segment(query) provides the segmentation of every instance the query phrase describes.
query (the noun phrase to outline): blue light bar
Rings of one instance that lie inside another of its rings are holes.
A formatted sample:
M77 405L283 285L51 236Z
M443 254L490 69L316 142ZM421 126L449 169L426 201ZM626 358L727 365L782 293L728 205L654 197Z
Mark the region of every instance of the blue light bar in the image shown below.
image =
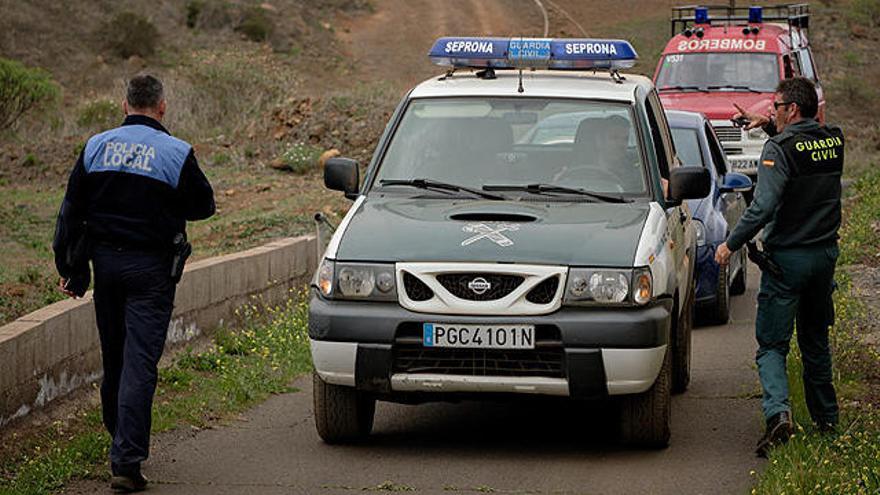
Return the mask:
M758 6L749 6L749 23L762 23L763 16L762 7Z
M637 53L630 43L624 40L602 39L497 38L467 37L445 37L437 40L428 54L434 64L458 68L462 67L479 68L542 68L575 70L580 69L623 69L632 67L638 57Z
M696 7L694 10L695 14L694 21L695 19L695 24L709 24L709 15L708 8L704 7Z

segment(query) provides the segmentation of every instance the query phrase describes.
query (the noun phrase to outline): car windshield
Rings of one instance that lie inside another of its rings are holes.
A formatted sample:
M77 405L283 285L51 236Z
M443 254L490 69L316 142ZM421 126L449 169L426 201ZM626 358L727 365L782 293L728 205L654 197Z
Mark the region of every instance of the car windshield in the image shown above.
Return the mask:
M665 56L661 65L656 82L657 87L662 91L666 88L671 89L685 88L699 90L722 91L744 91L773 92L779 80L780 75L777 57L771 53L692 53L688 54L671 54Z
M645 175L630 104L582 100L535 98L500 98L437 98L413 100L409 105L394 135L378 171L376 183L382 187L396 187L391 182L402 179L427 179L475 188L491 185L518 185L541 184L574 188L592 192L640 195L646 192ZM523 189L520 194L535 193L536 189ZM566 195L561 189L553 194Z
M683 128L671 128L674 144L678 158L686 166L705 166L699 142L697 131L695 129Z

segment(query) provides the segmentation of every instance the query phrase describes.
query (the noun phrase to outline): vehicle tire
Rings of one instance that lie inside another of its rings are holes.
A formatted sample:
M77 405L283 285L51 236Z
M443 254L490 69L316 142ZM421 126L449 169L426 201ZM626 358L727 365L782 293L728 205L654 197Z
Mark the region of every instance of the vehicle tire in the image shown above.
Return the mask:
M655 448L664 448L668 446L670 435L671 405L671 353L667 350L660 372L655 382L649 390L643 393L623 397L621 402L620 419L620 432L622 441L625 445Z
M676 394L683 393L687 388L690 382L692 345L691 337L694 319L694 303L695 291L693 281L686 294L681 311L675 318L672 338L671 357L672 393Z
M742 259L741 268L733 280L730 287L730 295L741 295L745 293L747 284L747 273L749 260L746 252L746 248L742 248L740 251L740 255Z
M730 280L729 276L730 264L719 266L718 277L716 288L716 297L715 302L712 307L712 319L715 324L725 324L729 321L730 313Z
M327 383L320 378L317 373L313 373L313 391L315 422L319 436L328 444L352 442L364 439L371 432L375 413L375 399L357 391L354 387L336 385Z

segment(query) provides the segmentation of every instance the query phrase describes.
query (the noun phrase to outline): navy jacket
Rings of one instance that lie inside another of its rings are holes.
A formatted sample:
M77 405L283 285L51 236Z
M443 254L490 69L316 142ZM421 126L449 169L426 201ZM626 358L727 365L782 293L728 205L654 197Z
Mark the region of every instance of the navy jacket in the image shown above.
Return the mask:
M76 269L77 259L71 259L70 252L84 233L90 244L104 244L122 248L152 251L170 251L175 234L185 232L185 221L209 218L215 211L212 187L199 167L191 146L187 143L171 136L157 120L141 115L127 116L121 127L98 134L89 139L72 171L58 217L53 245L56 266L63 277L67 277Z

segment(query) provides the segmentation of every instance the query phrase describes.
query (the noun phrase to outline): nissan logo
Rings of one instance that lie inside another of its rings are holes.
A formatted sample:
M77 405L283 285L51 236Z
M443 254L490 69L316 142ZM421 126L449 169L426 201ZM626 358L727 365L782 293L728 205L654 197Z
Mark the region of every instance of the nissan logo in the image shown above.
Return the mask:
M487 292L491 287L491 283L484 278L478 277L469 282L467 285L470 290L477 295L481 295Z

